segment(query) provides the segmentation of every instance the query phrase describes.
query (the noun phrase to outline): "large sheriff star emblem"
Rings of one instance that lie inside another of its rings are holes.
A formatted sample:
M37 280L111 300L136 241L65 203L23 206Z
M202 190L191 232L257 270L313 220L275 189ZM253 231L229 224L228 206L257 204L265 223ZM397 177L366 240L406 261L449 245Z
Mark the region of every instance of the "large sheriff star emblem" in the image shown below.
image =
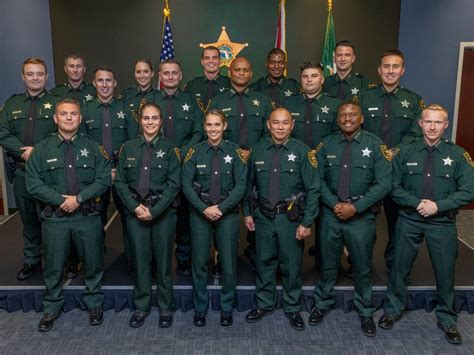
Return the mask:
M190 106L186 103L182 106L183 111L189 111Z
M446 157L448 158L442 159L444 163L444 165L447 165L452 166L452 164L453 160L448 156Z
M51 109L52 108L52 104L50 103L45 103L44 105L44 109Z
M165 154L165 152L160 149L160 150L156 152L157 158L163 158Z
M121 111L117 113L118 118L123 119L125 118L125 113L124 115L123 111Z
M229 155L225 156L224 159L225 163L231 163L231 162L233 158L234 157L232 157Z
M409 106L409 102L406 100L402 101L401 102L402 107L408 108Z
M85 96L86 101L89 101L93 99L93 96L89 94Z
M359 91L360 90L356 88L358 87L355 87L351 89L351 94L353 95L357 95Z
M321 109L323 113L328 114L330 109L328 108L330 107L325 106L323 107L321 107Z
M81 156L83 156L88 157L89 151L88 153L87 148L82 149L80 150L81 154Z
M294 163L297 156L292 153L288 154L290 155L286 155L288 156L288 161L293 161Z
M225 25L220 29L222 30L217 42L213 43L208 43L206 44L200 43L199 47L204 48L210 46L214 46L218 48L220 53L220 67L225 66L230 67L231 62L234 60L238 53L248 46L248 43L239 43L231 42L227 34Z
M367 146L365 149L361 150L364 157L365 156L370 157L370 155L372 152Z

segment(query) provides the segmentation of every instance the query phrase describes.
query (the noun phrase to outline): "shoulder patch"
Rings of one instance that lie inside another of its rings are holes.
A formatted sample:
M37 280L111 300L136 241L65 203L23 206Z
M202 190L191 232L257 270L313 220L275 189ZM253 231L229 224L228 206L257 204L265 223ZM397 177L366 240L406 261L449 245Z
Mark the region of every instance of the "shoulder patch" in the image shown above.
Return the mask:
M309 161L310 161L311 165L315 168L317 168L318 164L318 162L316 156L315 150L312 150L307 153Z
M426 108L426 106L423 99L420 99L419 102L420 107L422 110Z
M468 153L467 151L463 153L463 155L467 161L470 165L472 167L474 167L474 163L469 153L469 151Z
M398 147L395 147L390 149L384 144L380 146L381 150L382 153L387 160L390 161L393 159L400 150Z
M195 151L193 148L189 148L189 149L185 157L184 162L185 163L191 158Z
M175 147L174 150L175 153L179 161L181 162L181 157L179 148Z
M103 146L101 145L100 144L99 149L100 151L104 157L108 160L110 160L110 158L107 152Z
M244 149L238 148L236 151L241 161L246 164L248 159L248 156L247 158L245 154L243 150Z
M318 146L313 150L315 155L316 154L317 154L323 146L323 142L320 142Z

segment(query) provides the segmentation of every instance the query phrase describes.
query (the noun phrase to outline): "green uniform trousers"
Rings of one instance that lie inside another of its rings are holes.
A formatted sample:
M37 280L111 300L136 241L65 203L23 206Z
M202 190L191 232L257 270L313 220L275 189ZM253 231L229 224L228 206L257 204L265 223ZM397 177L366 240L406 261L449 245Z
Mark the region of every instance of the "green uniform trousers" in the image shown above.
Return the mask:
M149 222L144 222L137 219L134 215L128 214L126 223L131 244L132 255L135 261L136 266L136 270L134 294L134 302L138 311L149 311L151 308L152 286L152 277L151 268L153 256L156 263L157 275L157 302L161 311L175 311L173 288L172 261L172 255L175 232L177 219L176 214L176 209L169 207L163 214Z
M322 210L320 229L321 261L321 276L314 290L315 307L322 309L331 309L335 303L335 292L334 288L337 279L337 275L344 244L347 244L353 267L355 293L354 298L354 304L361 316L372 316L375 310L372 300L372 258L376 232L375 215L371 211L356 215L347 221L340 221L328 207L324 206Z
M387 291L384 308L385 311L395 316L400 315L405 309L408 294L407 290L408 278L422 242L425 237L436 281L438 303L435 308L435 312L440 323L445 326L456 324L457 320L457 315L454 309L454 286L455 264L458 252L457 230L454 223L437 224L419 220L413 220L400 215L396 227L394 260Z
M104 295L101 289L104 270L103 265L103 238L101 220L99 214L83 216L80 211L71 216L58 219L43 219L42 225L44 264L43 276L47 292L43 299L44 312L55 314L61 310L64 302L62 291L64 268L73 242L78 250L84 250L85 286L83 301L89 309L103 305Z
M190 210L189 203L184 195L181 191L179 194L180 201L180 205L178 207L178 216L176 230L176 238L175 242L176 244L175 255L178 263L189 263L191 258L190 231Z
M386 247L384 252L384 256L387 269L391 269L393 261L394 248L394 244L396 224L398 217L399 207L393 199L388 195L383 200L384 209L384 213L386 218L388 229L388 239Z
M15 202L21 218L23 226L23 239L24 247L23 245L24 263L31 264L35 264L41 261L41 223L38 217L36 206L36 201L27 191L25 181L25 176L23 170L19 173L16 171L14 185L14 192Z
M276 304L277 299L275 274L279 263L282 273L283 301L283 306L285 313L301 311L302 275L301 277L302 258L304 247L304 242L296 239L296 232L299 222L294 222L290 221L285 214L276 215L274 220L267 218L258 209L255 211L256 239L256 267L257 271L256 288L257 304L259 308L268 309L272 309Z
M237 267L237 261L239 234L240 217L238 212L231 212L225 215L217 222L213 223L208 220L201 214L191 211L190 218L191 234L193 298L195 312L204 312L208 309L209 299L209 295L207 289L208 273L209 253L214 234L215 236L222 269L222 288L220 298L220 303L221 311L230 312L233 310L236 291Z

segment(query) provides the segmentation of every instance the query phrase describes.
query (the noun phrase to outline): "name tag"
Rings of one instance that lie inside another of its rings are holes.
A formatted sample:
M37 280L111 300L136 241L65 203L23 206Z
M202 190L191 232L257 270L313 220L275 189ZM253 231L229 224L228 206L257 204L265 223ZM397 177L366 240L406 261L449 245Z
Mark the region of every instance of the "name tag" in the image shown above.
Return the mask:
M58 159L56 158L51 159L47 160L47 163L50 163L58 161Z
M367 111L371 111L378 110L378 107L371 107L367 109L369 110Z
M196 97L200 97L201 96L200 93L196 93L195 95Z
M206 164L202 164L200 165L196 165L197 168L206 168Z
M132 103L128 105L131 107L134 107L134 104Z
M336 155L326 155L326 158L331 159L335 159L336 157Z
M134 161L137 159L134 157L127 157L127 161Z
M231 108L225 108L220 111L225 112L231 111Z
M11 115L12 113L12 115L22 113L22 110L18 110L16 111L12 111Z
M86 123L90 123L96 121L94 120L86 120Z
M407 162L406 165L409 166L416 166L419 164L416 162Z
M256 160L255 165L264 165L265 162L263 161L257 161Z
M294 116L300 116L300 113L293 113L292 111L291 115Z

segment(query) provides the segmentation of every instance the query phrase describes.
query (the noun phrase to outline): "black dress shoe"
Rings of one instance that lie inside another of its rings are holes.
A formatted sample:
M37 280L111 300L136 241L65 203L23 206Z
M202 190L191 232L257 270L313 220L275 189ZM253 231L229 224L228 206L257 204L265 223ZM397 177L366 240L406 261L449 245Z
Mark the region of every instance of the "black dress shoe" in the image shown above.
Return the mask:
M380 318L378 322L379 327L386 330L389 330L393 328L396 321L400 320L402 316L401 315L395 316L392 315L388 313L384 312L382 316Z
M104 319L103 315L103 311L102 306L97 306L99 307L95 307L88 309L89 317L89 324L92 326L96 326L102 324Z
M167 328L171 326L173 322L173 318L172 313L167 313L162 312L160 315L159 320L159 327L162 328Z
M368 337L374 337L376 333L376 327L372 317L370 315L369 317L365 316L360 316L361 324L361 328L364 335Z
M248 323L254 323L260 321L263 317L272 313L273 313L274 309L275 308L270 309L266 309L258 308L251 311L246 315L245 320Z
M449 343L458 345L463 343L462 342L462 337L455 324L447 326L442 325L438 321L438 326L445 334L445 338Z
M79 269L77 264L75 263L71 263L67 265L65 271L65 278L67 279L71 279L71 280L77 277L78 275Z
M53 328L55 320L60 317L60 312L56 314L46 313L44 313L38 325L38 331L43 332L47 332L51 330Z
M35 264L27 264L25 263L22 268L17 274L17 279L22 281L28 279L40 265L40 262L39 262Z
M179 263L177 268L180 273L184 276L190 276L191 274L191 270L189 264L190 263L185 262L181 262Z
M221 264L219 261L218 263L216 263L213 269L213 278L216 279L220 279L222 277L222 273Z
M225 311L221 312L220 325L223 326L231 326L233 323L233 313L231 312L223 312Z
M311 311L308 321L309 325L313 326L317 326L318 325L322 322L329 311L328 309L320 309L316 307Z
M138 310L134 312L129 321L129 326L133 328L137 328L142 326L144 323L146 318L150 313L150 311L138 311Z
M290 326L294 329L298 331L303 331L305 328L305 324L300 312L290 312L284 314L288 317L290 324Z
M204 312L197 312L199 313L195 313L193 321L194 326L198 327L202 327L206 325L206 313Z

